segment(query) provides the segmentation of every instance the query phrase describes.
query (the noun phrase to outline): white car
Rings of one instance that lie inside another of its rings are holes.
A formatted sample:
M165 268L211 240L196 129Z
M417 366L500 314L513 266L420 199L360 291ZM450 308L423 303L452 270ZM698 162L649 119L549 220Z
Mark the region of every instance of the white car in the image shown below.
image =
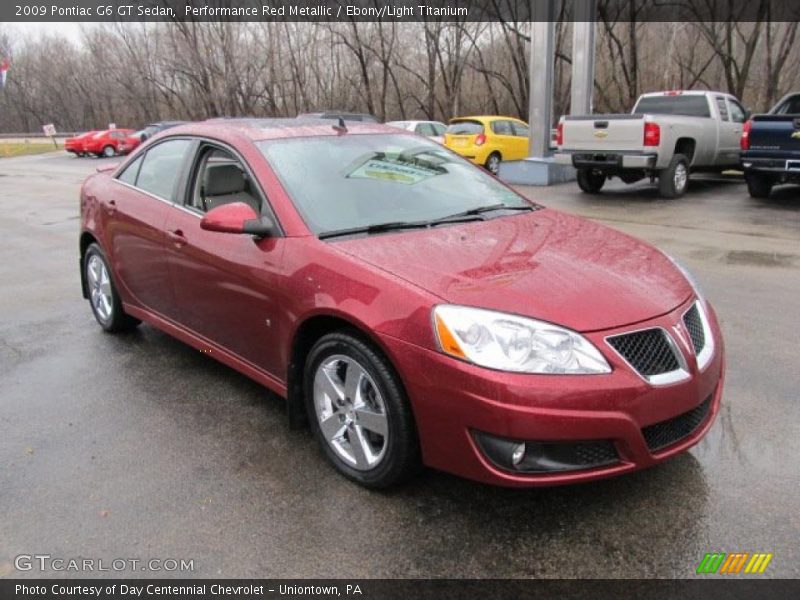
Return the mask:
M414 120L410 121L393 121L384 123L387 125L401 129L411 131L429 138L441 144L444 144L444 133L447 127L443 123L435 121L423 121Z

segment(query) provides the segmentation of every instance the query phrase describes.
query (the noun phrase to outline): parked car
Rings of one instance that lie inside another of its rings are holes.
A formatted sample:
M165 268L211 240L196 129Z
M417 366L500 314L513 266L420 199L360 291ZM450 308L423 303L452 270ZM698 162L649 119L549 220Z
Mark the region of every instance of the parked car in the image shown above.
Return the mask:
M520 160L528 156L529 146L529 127L525 122L511 117L497 116L471 116L451 119L444 136L444 145L475 164L485 166L492 174L497 174L502 160Z
M83 151L84 155L93 154L97 156L111 157L120 153L120 147L124 146L124 142L128 135L135 132L131 129L107 129L109 130L100 131L88 137L83 140Z
M162 122L151 123L144 128L129 135L120 143L119 150L119 154L128 154L149 138L167 129L186 123L185 121L160 121Z
M413 474L420 463L478 481L509 486L553 485L608 477L655 465L689 448L705 435L719 411L724 369L723 342L714 312L684 269L656 248L596 223L538 205L436 143L377 124L353 124L345 132L326 124L297 123L294 119L211 122L184 125L139 148L118 167L108 167L86 179L81 192L80 269L83 291L101 328L112 333L147 322L286 397L290 423L300 423L305 414L325 456L340 473L368 487L386 487Z
M396 121L386 122L386 125L400 129L410 131L428 137L441 144L444 144L444 133L447 127L443 123L436 121Z
M379 119L373 115L366 113L356 113L345 111L330 110L328 111L301 113L297 115L297 119L307 119L309 118L316 119L337 120L341 118L345 121L360 122L380 123Z
M765 198L769 196L774 185L781 183L791 183L800 184L800 91L785 96L766 114L752 116L745 125L741 140L742 154L741 159L750 196L757 198Z
M84 147L84 142L89 138L97 133L97 130L92 130L73 137L67 138L64 143L64 149L68 152L76 155L77 156L85 156Z
M688 188L690 173L698 171L720 171L739 167L739 139L748 114L736 98L722 92L690 91L668 91L642 94L630 114L562 116L558 122L556 162L574 166L577 170L577 182L584 192L594 194L599 192L607 179L618 177L626 183L633 183L647 177L657 182L662 197L673 198L683 195Z

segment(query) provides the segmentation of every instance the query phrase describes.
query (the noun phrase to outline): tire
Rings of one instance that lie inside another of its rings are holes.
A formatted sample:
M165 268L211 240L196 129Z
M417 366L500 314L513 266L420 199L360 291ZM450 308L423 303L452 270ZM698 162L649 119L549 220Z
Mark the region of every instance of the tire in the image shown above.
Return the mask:
M500 164L502 161L501 155L497 152L492 152L487 158L485 165L486 169L491 173L496 176L498 175L499 171Z
M770 176L758 173L748 173L745 176L749 194L752 198L764 199L769 197L775 180Z
M393 486L412 476L420 466L420 452L414 420L400 380L387 360L369 344L347 332L341 331L323 336L313 347L307 359L303 380L306 409L311 428L326 457L341 474L365 487L378 489Z
M98 244L92 243L87 249L83 262L84 274L91 307L96 320L105 331L113 333L133 329L141 322L124 312L120 298L115 286L108 263Z
M116 155L116 151L113 146L109 145L106 145L102 150L102 156L108 158L112 157Z
M685 155L681 154L675 154L666 169L662 170L659 174L658 188L661 196L665 198L676 198L682 196L688 188L689 182L689 161Z
M577 181L580 188L583 192L590 194L598 194L604 185L606 178L604 174L596 170L590 169L578 169L577 174Z

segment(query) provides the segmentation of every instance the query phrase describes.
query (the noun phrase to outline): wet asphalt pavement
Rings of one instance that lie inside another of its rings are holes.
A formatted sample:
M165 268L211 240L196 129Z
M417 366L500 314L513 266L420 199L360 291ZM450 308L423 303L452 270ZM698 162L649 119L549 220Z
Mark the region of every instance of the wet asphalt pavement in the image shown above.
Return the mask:
M82 178L103 161L54 155L0 159L0 577L79 576L75 573L16 572L12 562L18 554L47 554L57 557L194 559L193 573L123 572L135 576L258 577L691 577L704 552L773 552L766 577L800 577L800 358L800 190L779 189L771 200L751 200L740 180L695 181L685 198L663 201L649 185L618 186L598 197L583 196L574 184L522 190L550 206L584 215L645 239L682 260L692 269L720 315L728 351L728 373L721 415L707 437L691 451L653 469L607 481L570 487L519 491L487 487L430 470L398 491L370 493L343 479L329 467L308 432L288 430L283 402L246 378L146 325L130 335L102 334L79 290L77 192Z

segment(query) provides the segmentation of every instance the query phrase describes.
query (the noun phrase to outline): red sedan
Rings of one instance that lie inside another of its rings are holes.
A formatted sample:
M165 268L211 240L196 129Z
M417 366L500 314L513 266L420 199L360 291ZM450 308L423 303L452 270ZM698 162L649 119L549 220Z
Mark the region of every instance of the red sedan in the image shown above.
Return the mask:
M111 157L121 153L124 149L125 139L135 131L131 129L110 129L95 133L95 134L84 139L83 146L83 150L85 154L93 154L98 156Z
M599 224L534 204L440 145L381 125L277 120L227 120L186 125L163 132L120 165L88 177L81 191L80 260L83 290L101 327L112 333L147 322L239 371L286 398L291 423L308 421L326 457L342 474L368 487L387 487L410 475L422 464L484 482L510 486L552 485L603 478L654 465L693 446L708 430L719 410L724 370L723 342L715 314L686 271L655 248Z
M84 156L84 142L99 132L95 129L73 137L67 138L64 143L64 149L68 152L75 154L77 156Z

